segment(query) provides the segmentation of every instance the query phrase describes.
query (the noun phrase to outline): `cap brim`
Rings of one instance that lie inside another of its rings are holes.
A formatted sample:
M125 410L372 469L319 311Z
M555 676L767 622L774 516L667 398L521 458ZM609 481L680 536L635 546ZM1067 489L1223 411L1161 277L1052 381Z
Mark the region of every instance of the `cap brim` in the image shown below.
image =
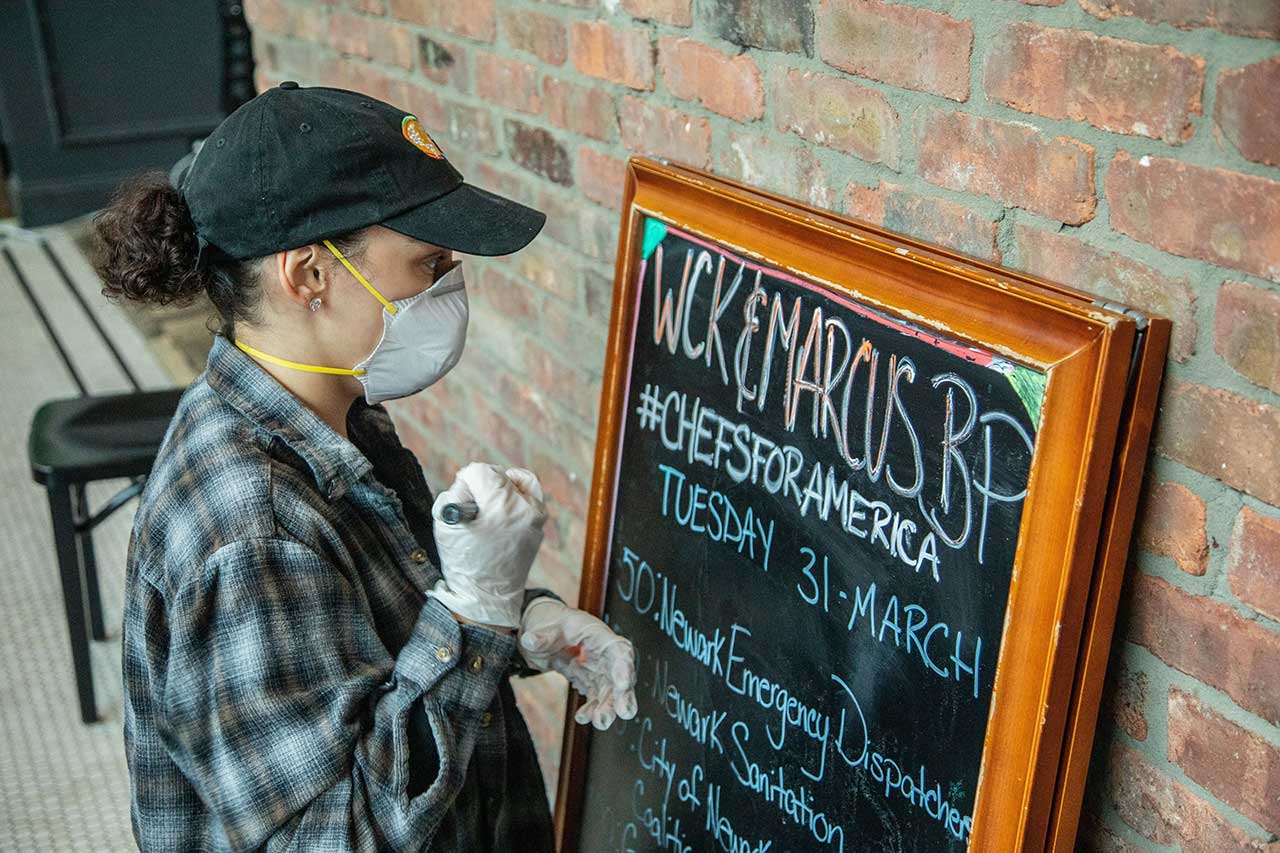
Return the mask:
M540 232L546 218L543 212L467 183L463 183L444 195L382 221L382 225L398 232L434 245L471 255L492 256L509 254L523 248Z

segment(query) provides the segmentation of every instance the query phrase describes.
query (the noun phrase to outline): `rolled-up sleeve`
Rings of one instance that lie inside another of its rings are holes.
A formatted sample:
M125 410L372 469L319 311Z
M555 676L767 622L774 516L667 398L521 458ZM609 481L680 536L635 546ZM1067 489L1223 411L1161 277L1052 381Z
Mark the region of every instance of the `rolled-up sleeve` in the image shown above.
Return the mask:
M226 544L180 582L169 604L170 633L160 729L167 750L214 814L231 849L304 850L422 850L447 818L465 778L481 721L515 655L515 636L459 622L435 599L426 599L408 640L394 657L375 629L367 602L338 565L292 539L258 538ZM409 730L415 705L424 714L432 736L428 744ZM414 761L420 765L412 796L409 783Z

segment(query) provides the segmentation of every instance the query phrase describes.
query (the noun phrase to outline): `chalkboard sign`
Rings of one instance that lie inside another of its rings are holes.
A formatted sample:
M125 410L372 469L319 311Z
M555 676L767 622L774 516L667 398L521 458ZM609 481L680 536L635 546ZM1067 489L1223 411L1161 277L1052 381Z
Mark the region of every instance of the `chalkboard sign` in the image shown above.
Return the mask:
M1077 299L1048 308L1045 291L1022 281L1022 338L946 306L966 289L990 293L989 312L1017 307L1008 290L951 269L952 289L895 309L849 257L842 259L825 220L813 236L828 263L805 265L801 245L779 246L786 225L819 225L778 205L773 226L755 230L734 217L725 189L742 205L751 192L708 175L633 159L630 165L582 602L636 644L638 715L598 733L569 724L558 812L562 849L638 851L964 850L997 840L996 827L978 817L982 786L1027 792L1036 771L999 770L993 731L1045 731L1045 718L1021 697L994 715L992 700L1016 679L1030 697L1080 644L1081 629L1054 631L1038 608L1081 622L1137 322ZM1066 362L1024 346L1035 314L1053 315L1079 345L1121 339L1069 388L1056 380ZM923 247L884 244L878 260L899 285L941 270ZM1102 487L1084 488L1090 448L1063 446L1060 464L1038 445L1087 437L1082 428L1102 433ZM1098 426L1092 412L1060 412L1050 426L1055 392L1104 394L1107 371L1115 384ZM1043 843L1045 828L1027 845L1025 804L1012 802L1003 836L1029 849ZM663 204L638 200L648 175L688 181ZM1057 765L1041 761L1043 802L1050 802ZM1053 463L1076 478L1051 483L1032 488ZM1095 504L1093 518L1063 499L1069 493ZM716 187L704 210L678 207ZM872 249L866 238L847 241L853 256ZM1015 574L1035 572L1014 597ZM1068 668L1057 705L1072 695ZM1033 743L1008 746L1037 758ZM1013 663L1032 650L1035 667ZM1058 518L1026 518L1057 507ZM713 210L730 223L718 234Z

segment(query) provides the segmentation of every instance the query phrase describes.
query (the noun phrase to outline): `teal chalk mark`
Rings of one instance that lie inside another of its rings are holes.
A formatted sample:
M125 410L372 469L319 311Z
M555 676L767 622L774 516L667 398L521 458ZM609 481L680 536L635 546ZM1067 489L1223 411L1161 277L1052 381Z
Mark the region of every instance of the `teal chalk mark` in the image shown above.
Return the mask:
M646 218L642 247L642 259L646 260L665 236L667 232L667 224L652 218Z
M1040 415L1046 383L1046 375L1020 365L1014 365L1013 371L1006 376L1022 402L1033 424L1038 432Z

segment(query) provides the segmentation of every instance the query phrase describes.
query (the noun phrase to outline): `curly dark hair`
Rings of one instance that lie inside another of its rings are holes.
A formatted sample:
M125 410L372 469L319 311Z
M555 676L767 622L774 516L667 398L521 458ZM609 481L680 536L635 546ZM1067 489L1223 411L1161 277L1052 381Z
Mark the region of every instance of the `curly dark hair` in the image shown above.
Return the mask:
M194 221L183 196L163 172L147 172L123 181L115 190L107 207L93 214L90 232L91 261L103 283L102 294L109 299L125 298L140 303L189 305L204 291L223 320L216 332L234 340L237 321L250 325L261 323L261 270L263 257L235 260L210 245L204 250L208 255L202 268L196 269L198 245ZM362 229L329 239L351 260L359 260L367 246L368 229Z

